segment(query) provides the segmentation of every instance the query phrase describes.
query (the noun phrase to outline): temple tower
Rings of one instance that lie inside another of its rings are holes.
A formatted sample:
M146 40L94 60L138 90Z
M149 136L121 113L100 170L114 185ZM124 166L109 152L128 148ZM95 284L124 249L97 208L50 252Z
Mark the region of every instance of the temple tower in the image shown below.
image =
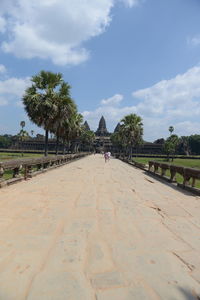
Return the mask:
M86 131L90 131L90 128L87 121L85 121L83 125Z
M97 135L95 136L107 136L109 134L106 127L106 122L103 116L102 116L99 122L99 126L95 134Z
M119 132L120 126L121 126L120 123L118 123L114 130L114 133Z

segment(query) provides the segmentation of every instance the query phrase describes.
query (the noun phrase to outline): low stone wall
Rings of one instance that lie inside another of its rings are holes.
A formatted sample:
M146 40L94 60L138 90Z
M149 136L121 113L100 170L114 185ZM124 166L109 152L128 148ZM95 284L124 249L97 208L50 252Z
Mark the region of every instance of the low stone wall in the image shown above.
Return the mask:
M158 162L156 161L149 161L149 166L148 171L153 174L163 178L169 181L169 182L173 182L178 184L177 185L181 187L197 194L200 195L200 189L199 189L195 187L196 183L196 180L200 179L200 171L199 169L189 168L171 164ZM177 181L176 180L176 176L177 174L181 175L182 179L182 183L177 183ZM170 177L166 176L166 172L168 169L170 176Z
M200 169L189 168L171 164L159 162L150 160L148 166L144 164L133 161L128 160L127 158L117 157L115 157L131 165L141 169L162 180L176 184L178 186L195 194L200 195L200 189L195 187L196 181L198 179L200 179ZM181 183L177 183L176 176L178 174L182 176L182 181ZM170 176L166 176L167 169L169 172Z
M0 162L0 187L2 187L24 180L45 172L51 169L56 168L72 161L76 159L79 159L89 154L83 153L78 153L76 154L72 154L53 156L37 158L30 158L11 160ZM6 179L5 177L6 171L9 171L11 179Z
M124 162L125 162L131 165L141 169L143 170L147 170L147 168L145 164L137 162L133 160L134 161L130 161L129 159L117 156L118 157L114 156L117 158L123 161Z

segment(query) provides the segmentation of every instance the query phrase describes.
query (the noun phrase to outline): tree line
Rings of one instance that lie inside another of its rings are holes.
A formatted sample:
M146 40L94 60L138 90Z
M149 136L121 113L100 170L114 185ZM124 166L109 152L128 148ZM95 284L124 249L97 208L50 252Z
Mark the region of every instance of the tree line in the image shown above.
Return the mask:
M83 125L83 117L78 111L75 103L71 96L70 91L71 87L68 83L64 81L61 73L54 73L45 71L41 71L38 75L31 77L32 85L27 88L23 97L23 103L30 120L38 126L44 128L45 132L45 155L48 155L48 140L49 132L53 133L56 137L56 155L58 152L58 146L61 139L64 146L63 153L65 153L65 147L67 143L69 149L69 147L71 142L78 138L80 142L76 144L80 146L80 143L89 145L89 151L92 146L96 135L90 130ZM121 149L126 149L126 153L130 156L132 155L132 150L133 146L139 146L142 142L143 126L141 117L134 114L126 115L121 121L121 124L118 131L111 136L111 141Z
M31 78L31 85L25 91L22 100L26 112L30 120L38 126L45 130L45 155L48 155L48 145L49 133L56 137L56 153L57 155L60 142L63 144L63 152L65 155L66 145L69 150L72 142L76 141L77 148L80 144L89 146L90 151L94 147L95 133L83 124L83 117L78 111L77 106L71 95L71 86L65 82L61 73L54 73L43 70ZM139 149L144 142L143 137L143 127L142 118L135 114L128 114L120 122L111 137L112 144L117 151L127 156L132 157L133 148ZM173 125L169 127L170 136L165 140L161 138L153 143L161 143L163 146L163 152L169 156L174 154L195 155L200 155L200 135L183 136L179 137L173 133L174 130ZM0 148L9 148L12 143L12 135L4 135L0 137ZM20 123L21 129L18 135L22 141L29 137L28 133L24 130L25 122L23 121Z
M173 134L165 140L163 146L163 152L167 154L168 156L176 154L181 155L187 155L185 156L194 155L200 155L200 135L197 134L188 136L183 136L179 137L175 134Z
M111 140L113 145L119 153L124 155L131 159L132 155L133 147L137 149L143 142L143 127L142 118L139 116L135 114L130 114L126 116L125 116L117 126L114 133L111 136Z
M65 154L66 145L70 148L70 143L74 140L78 138L85 142L92 143L95 136L93 132L85 129L83 125L83 117L78 111L75 102L71 96L71 87L68 83L64 81L61 73L54 73L47 71L42 71L31 78L32 85L26 89L22 100L29 119L38 126L43 128L45 131L45 156L48 156L48 145L49 133L53 133L56 137L56 154L58 154L58 148L60 141L62 141L63 147L63 153Z

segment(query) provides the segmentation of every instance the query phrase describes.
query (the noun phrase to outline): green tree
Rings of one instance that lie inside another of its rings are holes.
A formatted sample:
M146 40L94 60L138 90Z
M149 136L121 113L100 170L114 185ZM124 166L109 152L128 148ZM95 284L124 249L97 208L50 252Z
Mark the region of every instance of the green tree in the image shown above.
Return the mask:
M20 124L20 126L22 127L22 131L25 126L25 121L21 121Z
M187 136L181 136L179 140L179 142L178 149L180 153L188 156L190 155L190 150L189 141L189 137Z
M80 138L82 131L83 116L79 113L77 113L77 112L72 115L71 121L70 136L69 134L70 140L69 138L70 142L73 141L74 141L74 145L73 149L76 153L79 149L80 143Z
M81 139L81 143L85 146L88 146L89 147L89 151L91 151L91 148L94 142L95 138L95 133L92 131L87 129L83 126L80 139Z
M4 136L0 136L0 148L4 148L6 149L10 147L12 143L12 137L7 135L2 135Z
M114 147L114 152L118 154L119 154L120 157L123 149L124 149L125 145L125 140L124 138L123 131L120 124L118 122L117 129L113 134L112 134L110 138L111 138L111 141Z
M126 144L127 151L128 153L129 159L132 159L132 151L133 147L139 148L137 147L142 143L143 129L143 125L141 117L135 114L128 114L130 115L126 115L121 121L122 122L121 127L121 134L125 144Z
M29 135L27 131L25 130L24 129L25 125L25 121L21 121L20 123L21 129L19 133L18 134L19 139L21 142L21 153L22 157L24 155L23 150L23 141L29 137Z
M177 135L171 135L171 136L167 138L164 144L164 148L163 149L164 151L167 155L167 160L169 161L170 154L172 156L172 160L173 162L173 157L177 149L179 143L179 139Z
M57 88L61 85L63 81L61 73L54 73L46 71L42 71L37 75L33 76L31 80L32 82L32 86L26 89L25 93L23 97L23 102L26 111L31 121L38 125L39 127L43 127L45 131L45 156L49 155L48 154L48 135L49 131L53 129L54 115L57 108L55 100L57 96Z
M170 134L171 136L174 130L174 127L172 126L170 126L168 130L169 130Z
M200 155L200 135L194 134L196 135L193 135L189 136L189 141L188 141L190 149L191 149L191 153L196 155Z
M82 125L83 119L82 115L77 112L77 109L75 104L74 108L67 119L65 121L63 124L62 129L61 136L63 143L63 154L65 154L66 148L66 143L68 147L68 151L70 149L72 145L72 140L74 143L75 152L78 148L78 146L76 146L77 142L76 139L80 137L82 129Z
M59 91L58 91L56 96L55 99L56 108L54 113L53 126L51 131L56 135L56 156L58 153L58 148L60 139L65 133L65 124L68 118L70 120L71 115L73 115L77 110L76 106L70 95L70 88L71 88L69 84L65 82L63 82L60 87Z

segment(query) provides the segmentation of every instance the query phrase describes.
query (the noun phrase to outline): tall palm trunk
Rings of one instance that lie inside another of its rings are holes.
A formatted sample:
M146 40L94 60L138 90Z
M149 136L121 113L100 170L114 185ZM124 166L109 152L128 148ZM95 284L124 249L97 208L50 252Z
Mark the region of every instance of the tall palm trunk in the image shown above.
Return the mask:
M57 134L56 139L56 155L58 155L59 141L59 136Z
M132 162L132 158L133 148L131 144L129 154L129 160L131 160Z
M66 151L66 139L63 139L63 155L65 155Z
M46 130L45 133L45 151L44 155L47 156L48 156L48 132L50 131Z
M70 150L71 146L71 143L68 139L68 151L67 149L68 153L69 153L71 149Z

